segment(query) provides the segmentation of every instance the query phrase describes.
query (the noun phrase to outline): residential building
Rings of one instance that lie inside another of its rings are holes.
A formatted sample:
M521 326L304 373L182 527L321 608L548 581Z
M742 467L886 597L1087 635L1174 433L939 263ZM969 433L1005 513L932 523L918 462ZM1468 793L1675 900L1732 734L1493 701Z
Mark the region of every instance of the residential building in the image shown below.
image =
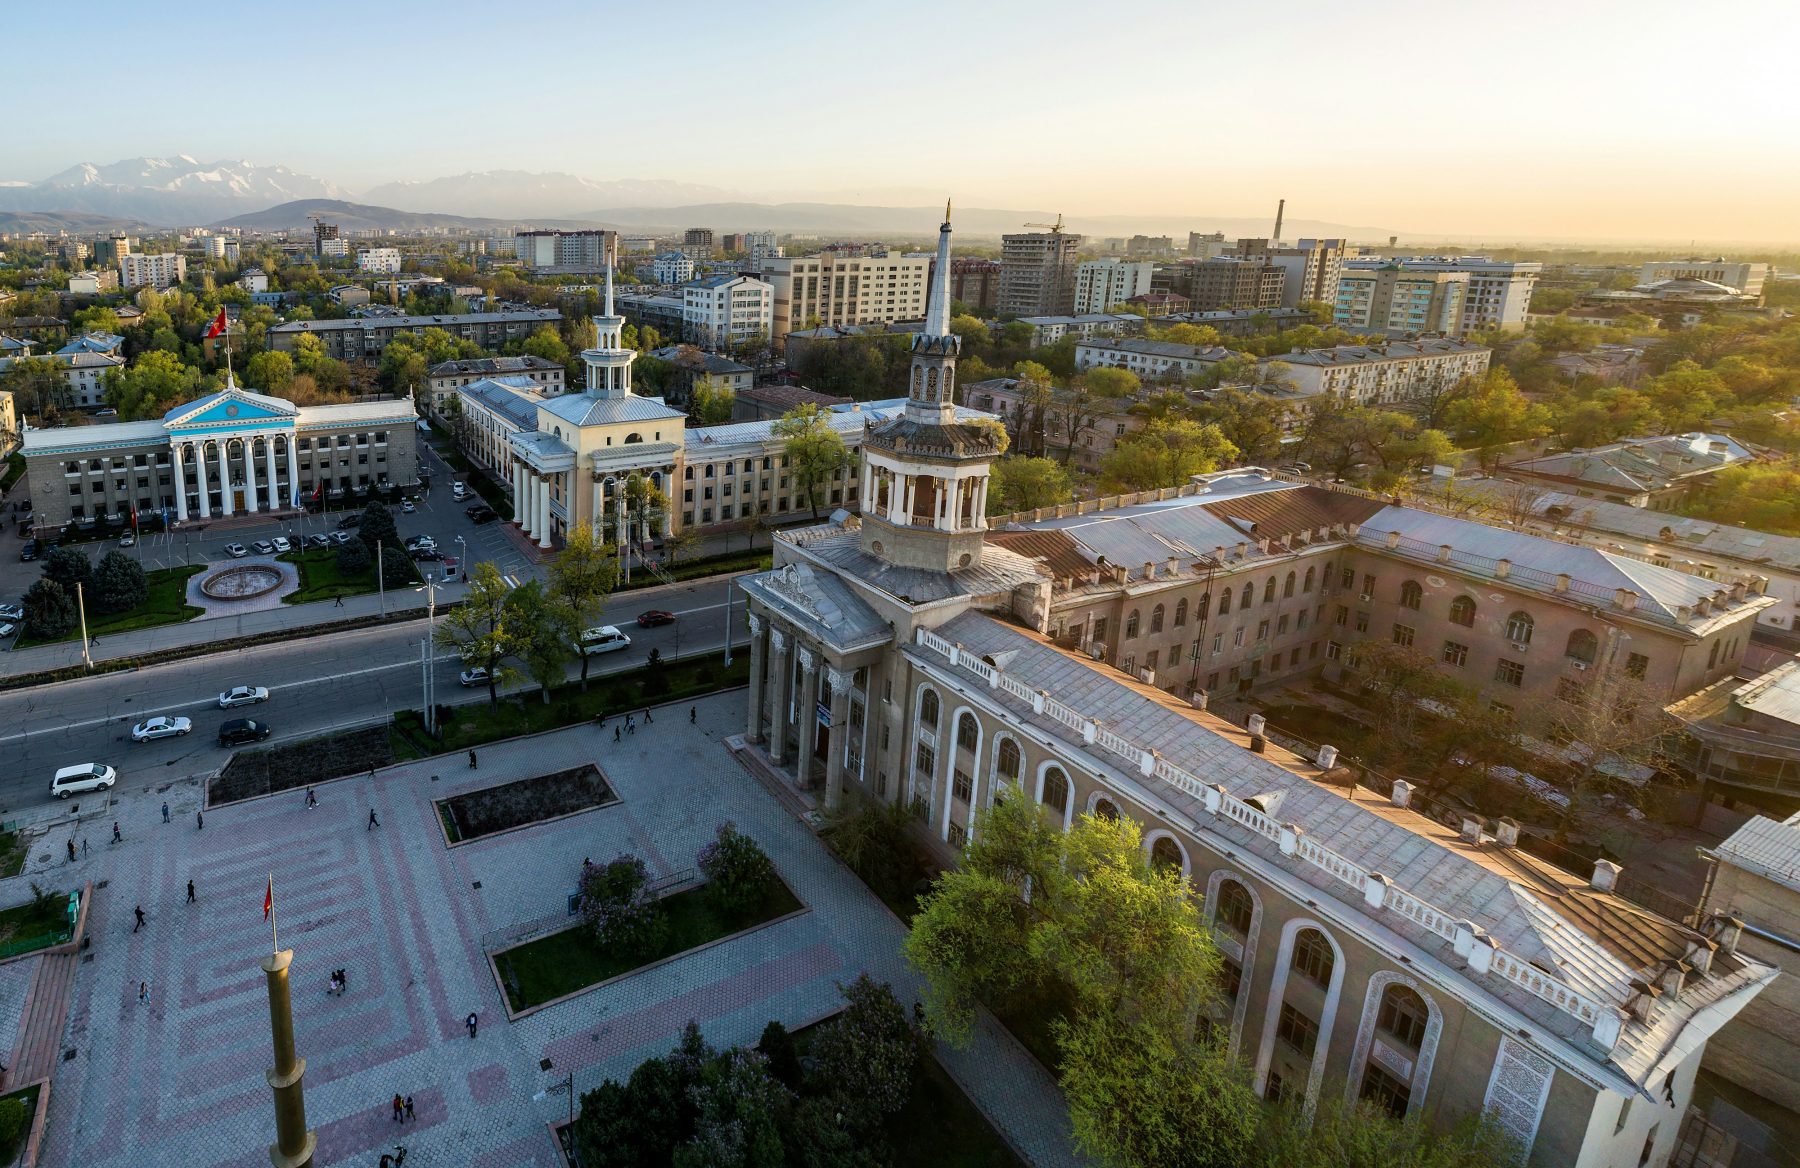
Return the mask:
M515 254L527 268L537 271L569 273L596 273L604 270L607 260L609 245L617 233L608 230L593 229L565 231L545 230L518 232L514 237Z
M930 255L912 255L884 249L864 254L828 250L805 256L773 258L763 262L761 275L774 289L772 336L779 337L817 325L845 327L918 319L924 315L926 289L932 261Z
M242 250L241 240L234 236L228 236L224 238L223 253L223 259L229 264L234 264L240 261Z
M638 291L619 293L616 298L619 313L636 326L654 328L660 337L678 341L683 338L687 311L684 297L656 292Z
M332 237L319 240L316 244L319 256L325 258L345 259L349 257L350 251L350 240L342 238Z
M1208 233L1190 232L1188 236L1187 255L1190 259L1203 260L1226 254L1229 250L1224 234L1220 232Z
M734 397L733 422L773 420L802 405L813 405L822 410L853 403L853 399L814 391L798 385L768 384L759 386L754 385L737 390Z
M1113 402L1089 403L1079 410L1066 409L1059 398L1044 410L1042 426L1044 452L1087 474L1097 473L1100 463L1124 438L1148 425L1148 418L1131 410L1141 398L1126 398ZM1028 422L1035 426L1035 403L1028 398L1016 377L1001 377L962 384L961 391L964 403L973 409L999 416L1012 438L1013 450L1026 449L1023 433Z
M19 447L21 433L14 392L8 390L0 390L0 450L5 452L0 457L8 457Z
M822 325L809 329L791 331L786 335L784 348L785 362L789 369L799 369L804 363L806 353L813 344L837 345L844 344L880 345L893 342L896 337L908 337L922 326L919 320L857 325L833 326Z
M1126 244L1125 250L1128 255L1136 256L1141 255L1161 257L1174 255L1174 242L1171 236L1151 236L1139 234L1130 237Z
M329 356L343 360L377 360L394 337L401 333L419 333L428 328L438 328L492 351L512 340L523 340L544 325L558 325L562 318L560 311L533 309L494 312L424 316L398 314L331 320L292 321L273 326L267 331L271 349L291 351L299 335L319 336Z
M1634 563L1628 575L1597 552L1524 536L1491 550L1482 532L1419 525L1373 499L1291 486L1195 484L1115 508L1071 505L1062 521L1020 516L992 535L981 504L996 447L955 417L948 401L957 352L944 281L934 288L903 415L868 427L862 439L861 515L775 537L774 569L738 579L747 599L751 667L739 760L829 816L850 800L918 809L915 841L945 865L960 858L978 814L1014 785L1066 827L1080 813L1135 820L1148 858L1191 885L1222 951L1224 1000L1207 1022L1246 1064L1258 1094L1309 1109L1321 1099L1369 1100L1390 1114L1448 1125L1486 1114L1521 1146L1531 1166L1666 1164L1709 1036L1766 988L1776 971L1740 950L1741 932L1721 923L1701 931L1655 917L1620 897L1617 864L1565 873L1521 848L1518 823L1471 814L1459 831L1415 810L1409 784L1345 788L1332 750L1301 758L1166 691L1151 653L1206 656L1213 632L1271 632L1230 652L1270 673L1275 637L1290 637L1303 610L1310 630L1278 667L1321 670L1336 608L1381 566L1371 591L1400 607L1433 578L1432 610L1447 614L1465 594L1482 628L1541 610L1542 640L1584 652L1615 623L1645 637L1647 675L1673 669L1754 613L1754 600L1732 598L1702 620L1676 611L1703 596L1691 577ZM1223 596L1222 569L1251 587L1245 603L1198 615L1199 590ZM1116 604L1103 631L1085 617L1087 604ZM1494 549L1532 570L1495 573ZM1115 647L1135 612L1131 663Z
M116 268L120 258L137 250L140 245L138 238L122 233L117 233L99 238L95 241L93 258L95 265Z
M1414 342L1390 342L1374 345L1348 345L1298 351L1266 359L1282 363L1295 387L1305 394L1333 394L1358 405L1399 405L1468 376L1479 376L1487 371L1493 351L1470 342L1455 340L1426 340Z
M119 272L111 269L83 271L70 276L68 280L68 290L72 295L93 296L118 290L120 285Z
M86 241L71 239L64 239L57 249L59 257L63 262L72 266L82 264L89 258L90 250L90 245Z
M620 235L619 240L620 251L633 253L646 252L655 252L658 242L654 236L640 235Z
M721 238L721 250L730 255L744 253L744 236L740 233L728 233Z
M67 387L67 406L91 410L105 405L105 377L108 372L126 367L127 361L115 352L70 348L50 355ZM7 371L19 358L15 356L0 357L0 373Z
M1692 277L1675 277L1636 285L1627 290L1596 289L1582 294L1581 303L1611 309L1624 309L1685 327L1700 323L1713 314L1739 314L1765 319L1779 318L1781 309L1762 309L1760 296L1743 292L1735 287Z
M176 407L161 419L27 430L23 442L38 534L53 534L76 520L106 518L116 521L133 514L163 513L177 522L261 511L288 512L308 501L359 497L386 486L407 487L416 483L417 416L411 397L307 407L239 387L229 380L226 389Z
M1128 261L1115 258L1082 261L1077 265L1072 314L1078 315L1108 312L1130 300L1150 292L1155 265L1152 261Z
M952 259L951 286L951 298L977 310L991 311L997 306L1001 268L1000 261L971 257Z
M347 308L354 308L370 305L371 295L368 289L357 285L346 284L332 287L327 291L327 297L340 306Z
M399 274L402 264L401 253L396 247L360 248L357 253L358 270L362 272L384 274Z
M769 345L773 323L774 287L767 282L748 275L718 275L694 281L682 286L684 324L681 336L687 342L711 349L725 349L754 344Z
M1281 307L1287 276L1284 270L1258 259L1245 259L1232 256L1219 256L1204 260L1185 260L1158 268L1154 290L1186 295L1194 310L1233 309L1271 309Z
M1133 313L1089 313L1080 315L1021 317L1017 323L1029 325L1033 331L1030 343L1033 348L1055 343L1066 336L1072 335L1085 339L1096 336L1140 333L1144 324L1143 318Z
M1605 385L1636 386L1647 371L1643 359L1645 351L1642 347L1616 344L1603 344L1583 353L1566 353L1550 359L1547 363L1572 382L1585 378L1592 378Z
M1248 336L1291 329L1301 325L1315 323L1311 313L1291 308L1267 308L1173 312L1159 320L1159 325L1165 327L1185 323L1210 327L1227 336Z
M1006 234L1002 236L1001 270L996 309L1000 314L1018 316L1067 315L1075 313L1076 281L1076 258L1084 237L1058 230L1049 232Z
M1189 302L1185 296L1171 292L1151 292L1129 298L1125 303L1130 308L1142 310L1147 318L1162 318L1185 313L1189 310Z
M1278 268L1283 272L1283 287L1280 305L1292 309L1304 302L1335 303L1339 279L1346 263L1347 245L1343 239L1300 239L1296 245L1274 240L1245 238L1238 240L1232 255Z
M715 232L709 228L688 228L684 233L681 251L696 261L703 261L711 258L715 250Z
M219 235L210 235L201 237L200 242L203 255L209 259L225 259L225 253L226 237Z
M245 271L236 282L238 286L255 295L268 292L268 276L261 268L252 268Z
M1727 261L1723 256L1712 259L1690 259L1646 262L1641 267L1639 283L1647 285L1669 280L1691 279L1722 285L1755 299L1756 304L1761 303L1770 268L1767 263Z
M341 242L339 226L316 218L313 224L314 251L321 257L334 254L343 256L344 252ZM328 242L338 242L340 246L333 251L328 251L325 245Z
M743 234L743 248L752 264L759 264L765 260L783 256L783 250L777 242L776 232L770 231L751 231Z
M1123 368L1135 373L1145 382L1166 382L1179 381L1202 371L1215 363L1238 355L1232 350L1219 346L1197 346L1134 338L1085 340L1077 344L1075 356L1077 370L1105 367Z
M717 386L737 392L747 390L754 384L754 371L751 367L689 344L662 347L653 351L651 355L670 364L670 381L665 387L664 401L685 411L691 406L694 383L705 378Z
M1378 269L1350 267L1341 274L1334 309L1334 323L1342 328L1368 333L1383 333L1400 339L1433 334L1457 337L1463 330L1463 304L1469 288L1469 273L1457 271L1413 271L1389 262Z
M147 286L160 290L182 282L185 278L186 258L178 253L141 254L129 253L119 259L119 274L121 288L133 288Z
M681 284L693 279L695 270L694 261L687 255L680 251L671 251L657 255L652 264L652 278L657 285L670 285Z
M102 332L89 331L83 333L69 341L56 351L58 356L67 356L81 354L98 354L122 356L124 338L120 335Z
M1574 495L1660 511L1675 511L1682 500L1720 470L1756 461L1767 453L1727 435L1696 432L1626 440L1600 447L1568 451L1502 465L1500 475L1516 482L1540 485Z
M441 413L448 398L457 388L490 378L506 378L544 397L553 397L564 392L565 369L563 365L536 356L523 355L451 360L432 366L427 373L428 404L434 412Z
M1500 330L1519 331L1526 327L1531 295L1543 267L1542 263L1498 260L1483 256L1413 256L1388 259L1379 257L1355 258L1345 261L1346 271L1376 272L1394 266L1408 273L1468 273L1467 285L1462 298L1460 331L1465 332Z

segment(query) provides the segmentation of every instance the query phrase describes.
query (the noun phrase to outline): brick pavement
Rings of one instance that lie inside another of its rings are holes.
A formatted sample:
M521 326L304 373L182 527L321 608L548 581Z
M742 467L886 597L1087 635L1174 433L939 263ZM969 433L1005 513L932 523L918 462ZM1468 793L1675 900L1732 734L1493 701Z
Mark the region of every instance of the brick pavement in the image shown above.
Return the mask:
M125 1166L151 1146L162 1163L240 1168L264 1164L274 1126L264 1074L271 1060L260 960L270 942L260 911L265 877L273 868L282 945L295 948L293 998L309 1121L320 1135L319 1165L370 1164L403 1139L416 1165L552 1165L560 1162L545 1126L566 1112L566 1099L532 1097L573 1070L577 1093L667 1050L691 1017L716 1045L753 1041L771 1017L799 1026L834 1008L838 984L866 969L906 998L918 991L898 952L903 927L728 755L721 741L741 728L741 692L702 700L698 728L687 725L685 703L617 744L585 727L481 749L479 772L455 755L325 784L311 812L298 791L215 810L199 832L191 815L160 824L160 793L130 798L120 810L128 838L119 848L97 849L82 875L99 883L88 921L94 959L78 967L65 1043L79 1054L57 1066L45 1156L47 1168ZM560 911L581 860L637 851L660 876L685 868L726 817L760 840L810 912L509 1022L483 952L483 937ZM622 798L608 808L446 849L432 800L594 759ZM1042 1165L1070 1164L1066 1116L1048 1075L987 1023L970 1049L941 1055L981 1107ZM419 1119L403 1129L387 1116L393 1092L414 1095ZM347 967L350 991L340 999L325 993L328 971ZM480 1036L471 1041L461 1021L471 1009L481 1014ZM150 921L133 936L132 906L142 901ZM200 904L183 904L188 878L196 880ZM150 1002L137 1001L138 981L150 982ZM12 979L0 966L0 1007ZM384 826L364 828L372 806Z

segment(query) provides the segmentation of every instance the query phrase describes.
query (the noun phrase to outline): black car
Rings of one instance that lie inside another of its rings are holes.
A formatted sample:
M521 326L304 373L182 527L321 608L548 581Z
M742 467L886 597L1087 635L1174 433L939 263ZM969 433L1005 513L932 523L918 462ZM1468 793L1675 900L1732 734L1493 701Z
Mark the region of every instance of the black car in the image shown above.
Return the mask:
M237 718L225 721L219 730L218 741L221 746L235 746L267 739L273 731L266 723L246 718Z
M29 562L34 560L38 557L37 547L35 542L26 544L22 549L20 556L21 561Z
M354 512L345 516L339 521L337 525L339 529L351 529L360 526L361 514Z
M444 557L440 552L429 548L417 548L410 551L411 558L416 562L441 562Z
M465 515L476 524L481 524L492 521L498 518L498 513L492 508L483 504L473 506L465 509Z

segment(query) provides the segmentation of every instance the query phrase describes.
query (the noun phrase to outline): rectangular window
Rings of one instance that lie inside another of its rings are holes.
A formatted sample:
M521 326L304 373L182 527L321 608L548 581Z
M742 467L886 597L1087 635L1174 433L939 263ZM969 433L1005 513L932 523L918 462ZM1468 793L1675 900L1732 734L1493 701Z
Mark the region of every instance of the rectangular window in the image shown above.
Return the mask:
M960 848L964 846L966 841L966 829L960 824L954 822L949 825L947 835L948 841L952 846Z
M1243 647L1245 636L1245 631L1242 627L1234 631L1233 638L1234 647Z
M1278 619L1276 631L1278 635L1286 634L1289 630L1289 615L1283 614ZM1301 617L1304 618L1304 613L1300 613Z
M1336 609L1335 618L1335 624L1339 626L1346 626L1348 622L1349 612L1348 607L1339 605Z
M1392 628L1392 638L1394 643L1403 646L1410 646L1414 643L1415 631L1412 627L1396 623Z
M954 774L954 798L967 805L972 799L972 781L969 775L959 769Z
M1270 623L1267 619L1259 622L1256 640L1260 641L1264 641L1268 639L1270 627Z
M1338 660L1340 656L1342 647L1339 642L1333 641L1328 641L1326 648L1326 655L1329 660Z
M1290 1047L1307 1059L1311 1058L1315 1050L1318 1034L1318 1023L1296 1009L1290 1004L1284 1003L1280 1011L1277 1036Z
M1370 623L1369 615L1366 611L1357 611L1354 629L1358 632L1368 632Z
M1159 657L1159 651L1152 650L1148 652L1145 662L1145 668L1153 672L1157 669Z
M1376 577L1370 573L1363 576L1363 584L1362 595L1371 597L1375 594L1376 586Z
M1521 686L1524 674L1524 667L1522 663L1505 659L1501 659L1497 664L1495 675L1496 681L1516 687Z
M935 756L931 747L922 742L917 744L915 756L915 771L923 779L928 780L934 774Z
M1444 663L1459 667L1466 665L1469 648L1467 645L1448 640L1444 642L1442 653L1442 659Z

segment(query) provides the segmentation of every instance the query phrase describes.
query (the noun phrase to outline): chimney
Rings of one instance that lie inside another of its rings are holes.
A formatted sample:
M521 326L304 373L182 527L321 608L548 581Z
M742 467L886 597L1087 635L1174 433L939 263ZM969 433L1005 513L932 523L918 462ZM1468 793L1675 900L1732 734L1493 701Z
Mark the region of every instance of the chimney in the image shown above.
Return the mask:
M1684 962L1677 961L1669 964L1663 971L1659 979L1659 988L1664 996L1675 998L1679 997L1684 985L1687 974L1691 972L1691 967Z
M1172 556L1166 560L1166 572L1170 575L1176 575L1179 571L1179 558Z
M1559 594L1568 592L1570 587L1571 579L1570 575L1566 573L1558 573L1555 579L1554 591Z
M1496 840L1500 846L1514 848L1518 846L1520 825L1516 820L1510 817L1502 817L1497 822L1497 829Z
M1590 880L1590 888L1596 891L1610 893L1615 892L1618 877L1622 870L1621 866L1608 860L1602 858L1596 860Z
M1143 563L1143 579L1149 580L1154 578L1156 571L1156 566L1154 562L1147 562Z
M1652 1011L1656 1000L1660 995L1660 989L1642 980L1634 979L1629 984L1633 993L1627 1004L1630 1012L1638 1021L1648 1023L1652 1020Z
M1392 549L1398 548L1401 538L1401 534L1397 531L1388 531L1386 538L1386 544L1387 548Z
M1274 234L1270 242L1272 246L1280 242L1285 214L1285 198L1279 200L1277 214L1274 227Z
M1390 801L1393 806L1405 808L1410 806L1410 800L1413 789L1413 785L1404 780L1395 780L1391 790Z
M1251 714L1247 720L1247 729L1249 734L1253 736L1259 736L1263 734L1266 726L1266 717L1261 714Z
M1440 544L1438 549L1437 560L1440 563L1450 563L1453 551L1453 546L1449 544Z
M1718 946L1716 942L1704 937L1699 937L1690 942L1685 959L1697 975L1704 976L1709 972L1714 953Z
M1744 922L1738 918L1721 914L1714 917L1712 923L1712 934L1718 948L1728 955L1735 956L1744 930Z
M1475 817L1463 815L1459 832L1459 837L1463 842L1479 845L1482 841L1481 821Z
M1315 763L1322 770L1328 772L1336 766L1339 754L1339 749L1331 745L1321 745L1315 757Z
M1507 579L1510 573L1511 563L1509 559L1501 559L1496 562L1495 574L1498 579Z
M1620 588L1615 590L1615 605L1622 611L1627 612L1634 611L1638 600L1638 594L1634 591L1628 589Z

